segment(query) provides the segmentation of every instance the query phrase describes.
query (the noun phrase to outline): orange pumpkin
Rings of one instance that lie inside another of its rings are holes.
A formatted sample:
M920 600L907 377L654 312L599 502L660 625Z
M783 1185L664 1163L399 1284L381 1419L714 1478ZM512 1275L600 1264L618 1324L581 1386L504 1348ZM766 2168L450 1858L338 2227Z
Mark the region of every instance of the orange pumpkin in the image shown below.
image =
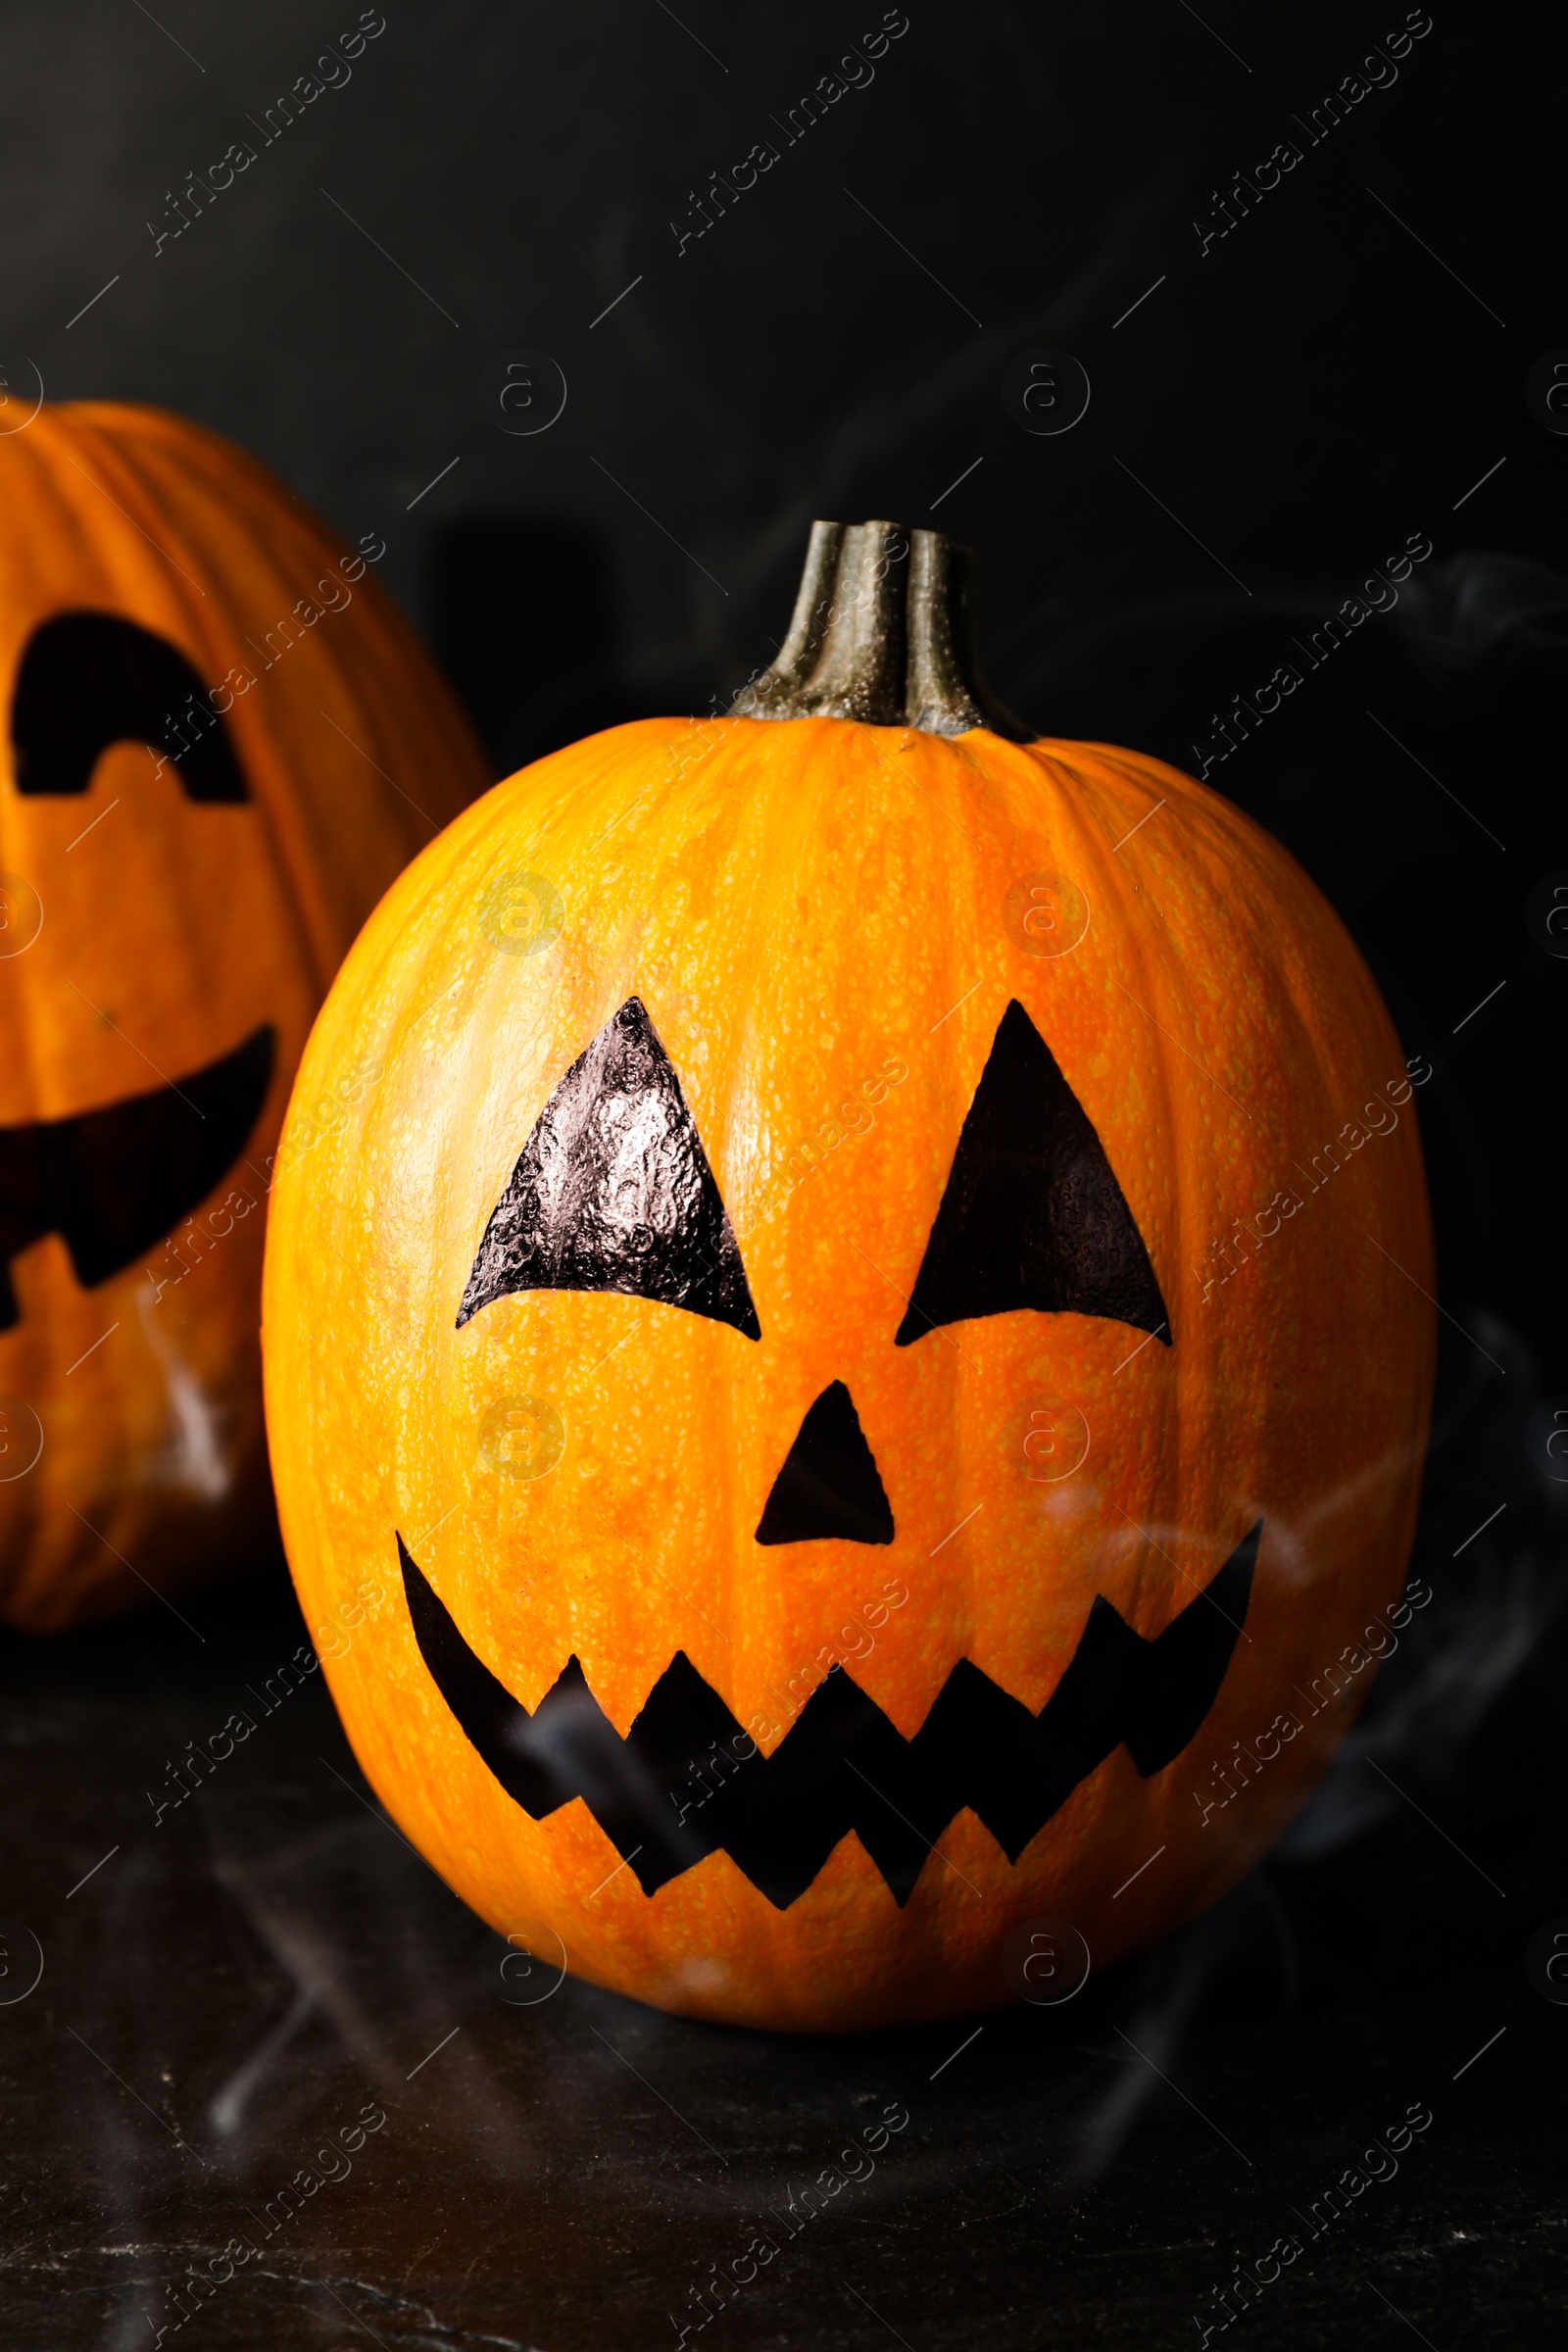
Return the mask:
M306 1053L297 1099L307 1109L348 1068L379 1073L329 1137L285 1156L269 1240L264 1323L270 1440L285 1539L306 1615L363 1768L406 1834L483 1918L546 1963L690 2015L817 2031L878 2026L1031 1997L1074 1954L1108 1964L1210 1903L1258 1857L1321 1773L1366 1684L1411 1543L1433 1363L1432 1256L1410 1076L1373 982L1336 916L1287 854L1222 798L1167 765L1105 746L1015 740L973 675L957 554L933 534L819 525L785 654L724 720L633 722L539 761L465 813L395 884L345 962Z
M0 1078L0 1620L45 1630L143 1601L234 1555L270 1524L258 1332L262 1240L271 1157L301 1047L338 962L368 910L402 866L488 779L455 704L368 572L384 548L371 534L349 550L256 463L207 430L150 410L92 403L45 409L0 440L0 662L10 757L0 795L0 1030L9 1045Z

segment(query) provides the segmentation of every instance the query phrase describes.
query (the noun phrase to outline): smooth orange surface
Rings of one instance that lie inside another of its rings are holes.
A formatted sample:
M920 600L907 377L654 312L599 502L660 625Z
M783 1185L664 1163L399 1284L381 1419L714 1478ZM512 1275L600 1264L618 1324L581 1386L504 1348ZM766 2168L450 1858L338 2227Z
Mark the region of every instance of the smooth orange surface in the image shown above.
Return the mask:
M0 791L0 1127L104 1107L197 1071L270 1021L278 1038L272 1088L242 1157L172 1240L91 1291L77 1284L64 1241L48 1234L11 1264L22 1319L0 1335L0 1619L38 1630L113 1611L227 1558L268 1513L258 1335L262 1241L271 1157L300 1049L333 973L363 919L400 868L488 779L460 712L368 569L346 579L356 554L253 461L213 434L163 413L100 403L42 409L30 425L0 437L0 687L7 712L25 641L42 618L76 609L118 613L171 640L209 687L249 672L224 720L253 796L249 805L193 805L143 744L111 746L82 797L20 796L11 769L8 727ZM321 615L307 627L296 612L303 598ZM19 1475L41 1427L42 1452Z
M1044 1912L1074 1922L1102 1967L1211 1902L1260 1855L1321 1772L1370 1676L1314 1714L1298 1699L1398 1592L1412 1536L1433 1365L1432 1247L1406 1061L1368 973L1336 916L1285 852L1216 794L1162 764L1103 746L928 735L816 719L636 722L536 763L469 808L393 886L347 960L307 1049L296 1102L308 1105L358 1060L379 1072L333 1132L293 1153L290 1118L269 1242L265 1311L269 1426L286 1543L307 1617L363 1767L406 1833L492 1926L587 1978L689 2014L803 2029L847 2029L1006 2002L1001 1949L1016 1925ZM770 1751L836 1654L907 1737L963 1656L1036 1710L1050 1697L1100 1592L1151 1638L1195 1596L1260 1514L1265 1527L1248 1623L1216 1704L1190 1748L1147 1782L1118 1748L1012 1864L969 1813L954 1822L902 1912L854 1836L782 1914L719 1852L646 1898L580 1800L534 1824L470 1749L419 1659L398 1578L399 1529L475 1651L530 1709L572 1654L622 1735L679 1647ZM536 1118L565 1069L629 995L640 995L677 1071L737 1234L763 1338L618 1294L522 1293L453 1326L474 1249ZM1109 1319L1013 1312L893 1344L991 1040L1010 998L1022 1002L1095 1124L1147 1243L1173 1319L1172 1348ZM892 1545L755 1544L760 1506L808 1404L835 1378L849 1383L898 1523ZM513 1477L484 1429L509 1398L559 1412L565 1446L544 1476ZM1222 1811L1214 1769L1293 1705L1304 1726ZM562 926L519 955L496 908L539 904L541 877ZM1225 1267L1213 1250L1289 1187L1302 1203ZM908 1589L866 1649L845 1627L893 1581ZM1089 1443L1069 1476L1035 1435L1079 1428Z

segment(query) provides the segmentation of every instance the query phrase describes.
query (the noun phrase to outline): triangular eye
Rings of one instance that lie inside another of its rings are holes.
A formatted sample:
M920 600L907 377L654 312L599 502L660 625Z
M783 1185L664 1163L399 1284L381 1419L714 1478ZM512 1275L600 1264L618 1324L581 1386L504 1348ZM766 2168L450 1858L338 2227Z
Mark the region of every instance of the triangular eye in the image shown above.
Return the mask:
M938 1325L1014 1311L1074 1312L1119 1320L1171 1341L1168 1313L1146 1248L1102 1145L1049 1048L1016 1000L1004 1015L961 1132L949 1179L897 1344L905 1347Z
M533 1289L611 1291L659 1300L732 1326L756 1341L760 1329L734 1235L676 1075L640 1000L632 998L616 1012L561 1081L542 1112L485 1229L456 1316L458 1328L503 1294Z

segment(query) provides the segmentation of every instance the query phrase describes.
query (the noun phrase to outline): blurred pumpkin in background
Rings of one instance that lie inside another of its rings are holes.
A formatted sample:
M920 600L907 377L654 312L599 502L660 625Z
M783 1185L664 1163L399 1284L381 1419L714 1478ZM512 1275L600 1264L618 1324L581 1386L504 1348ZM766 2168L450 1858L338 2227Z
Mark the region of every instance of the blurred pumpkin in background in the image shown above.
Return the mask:
M385 549L372 533L349 549L257 464L218 436L167 414L115 404L50 406L0 440L0 679L8 759L0 795L0 1620L37 1630L107 1614L221 1564L269 1525L258 1332L263 1234L276 1135L302 1045L328 983L365 916L404 863L489 780L458 708L368 569Z
M818 526L782 656L721 720L634 722L549 757L491 791L400 877L349 955L305 1054L269 1232L264 1326L270 1431L284 1537L308 1620L364 1771L405 1833L488 1922L543 1961L675 2010L762 2026L836 2031L1052 1996L1209 1904L1250 1867L1304 1798L1348 1724L1410 1552L1433 1372L1435 1277L1410 1076L1374 984L1336 915L1286 853L1219 795L1152 759L1023 733L987 700L971 662L962 550L878 523ZM376 1075L319 1138L312 1105L365 1068Z

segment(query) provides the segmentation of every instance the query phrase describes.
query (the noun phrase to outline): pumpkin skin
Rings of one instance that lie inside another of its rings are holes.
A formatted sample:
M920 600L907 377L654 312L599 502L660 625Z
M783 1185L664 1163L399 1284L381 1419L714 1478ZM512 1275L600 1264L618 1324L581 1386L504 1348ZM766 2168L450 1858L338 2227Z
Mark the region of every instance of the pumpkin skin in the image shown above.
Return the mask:
M545 1963L684 2014L775 2028L837 2032L1004 2005L1024 1990L1007 1942L1043 1915L1073 1925L1102 1968L1209 1905L1253 1864L1317 1781L1371 1679L1339 1664L1398 1594L1412 1538L1434 1359L1431 1235L1405 1061L1370 976L1337 917L1288 854L1222 798L1170 766L1110 747L803 717L627 724L535 763L470 808L397 881L345 962L305 1054L297 1099L307 1104L366 1058L379 1073L330 1136L283 1162L269 1231L264 1321L270 1434L284 1538L307 1618L360 1763L401 1829L478 1914ZM1147 1641L1191 1607L1259 1521L1255 1574L1224 1675L1194 1738L1146 1778L1123 1743L1083 1776L1012 1861L971 1809L946 1823L904 1903L854 1834L781 1908L721 1849L647 1892L585 1802L530 1816L470 1743L416 1639L398 1539L483 1667L533 1711L572 1658L622 1739L679 1651L770 1755L836 1661L910 1740L963 1659L1038 1715L1074 1658L1099 1595ZM620 1290L520 1289L457 1321L481 1236L561 1080L635 997L670 1059L723 1201L761 1332ZM1012 1004L1046 1042L1107 1153L1169 1307L1170 1342L1103 1313L994 1311L896 1345L982 1072ZM758 1542L759 1518L808 1407L846 1383L891 1507L893 1539ZM1225 1267L1211 1247L1291 1186L1301 1203ZM496 912L514 887L550 911L521 955ZM1288 1708L1299 1726L1261 1762L1258 1737Z
M298 1055L333 973L366 914L412 854L489 781L458 708L363 563L256 463L213 433L153 410L88 402L51 409L0 441L0 669L10 720L0 812L0 1222L11 1285L0 1314L0 1620L36 1632L103 1616L179 1587L266 1542L271 1525L261 1398L259 1292L270 1167ZM206 727L178 729L180 695L157 693L184 662L191 690L208 690Z

